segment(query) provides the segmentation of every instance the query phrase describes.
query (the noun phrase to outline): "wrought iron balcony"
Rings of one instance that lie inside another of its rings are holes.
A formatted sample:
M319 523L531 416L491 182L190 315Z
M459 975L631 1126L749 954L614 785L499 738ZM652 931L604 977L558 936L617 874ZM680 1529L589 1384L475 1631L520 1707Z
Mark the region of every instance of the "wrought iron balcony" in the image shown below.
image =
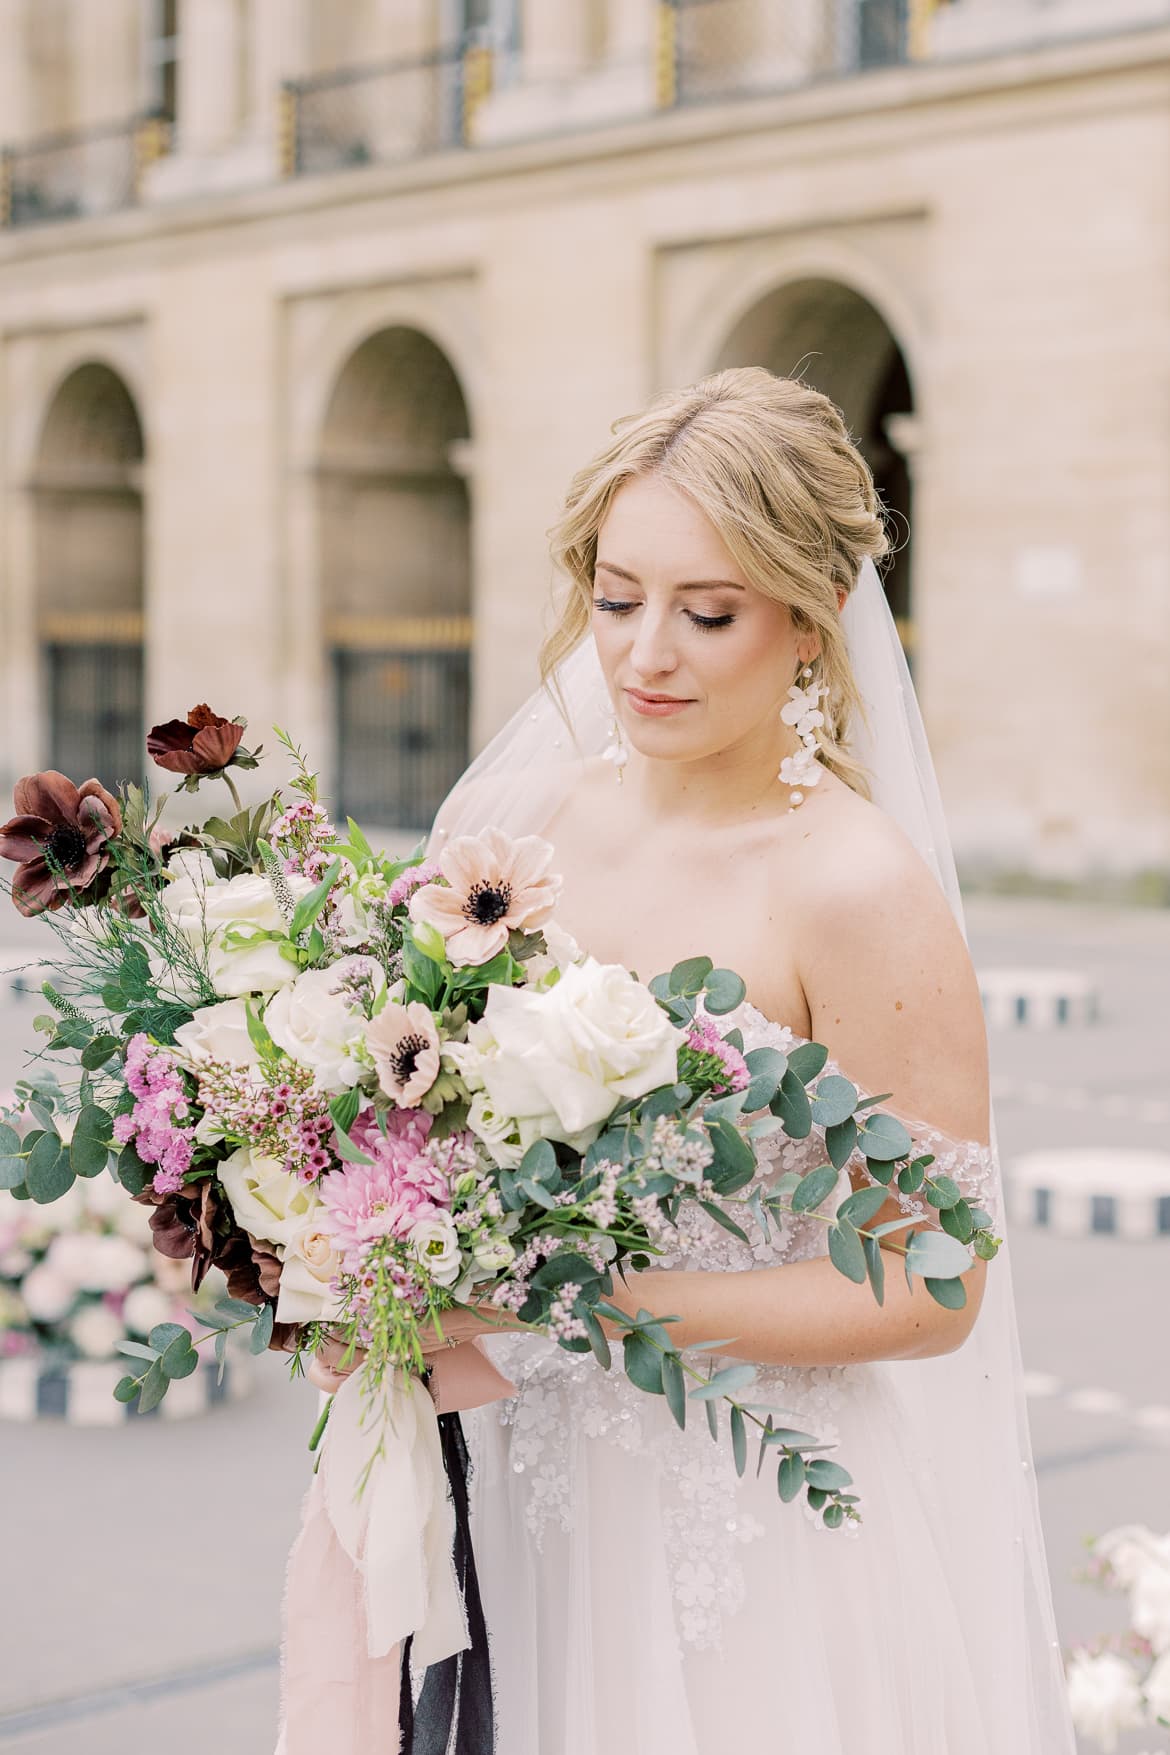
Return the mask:
M282 157L286 175L303 175L416 156L470 143L474 111L492 87L493 51L477 39L467 38L425 54L348 68L285 83L283 88Z
M22 144L0 147L0 227L16 228L114 212L137 203L144 172L169 149L170 125L158 115L142 115L107 125L42 137Z

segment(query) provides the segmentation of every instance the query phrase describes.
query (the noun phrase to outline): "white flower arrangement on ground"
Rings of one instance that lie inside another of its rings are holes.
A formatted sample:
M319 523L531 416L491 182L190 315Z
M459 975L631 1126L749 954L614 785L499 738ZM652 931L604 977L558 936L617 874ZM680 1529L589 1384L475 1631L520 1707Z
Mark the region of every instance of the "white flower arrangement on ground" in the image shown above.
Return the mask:
M1159 1535L1144 1526L1126 1524L1092 1542L1088 1579L1103 1589L1128 1596L1130 1628L1123 1634L1105 1637L1073 1649L1068 1658L1067 1673L1071 1709L1077 1730L1109 1755L1113 1754L1123 1731L1159 1729L1170 1732L1170 1533ZM1170 1750L1170 1736L1163 1736L1154 1747L1158 1750Z

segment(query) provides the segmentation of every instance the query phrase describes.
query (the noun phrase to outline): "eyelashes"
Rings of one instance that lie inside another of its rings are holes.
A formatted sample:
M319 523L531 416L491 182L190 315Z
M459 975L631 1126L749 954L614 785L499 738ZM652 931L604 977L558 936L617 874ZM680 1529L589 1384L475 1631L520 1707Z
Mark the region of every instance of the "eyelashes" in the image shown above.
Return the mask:
M713 617L705 617L688 610L686 614L695 627L705 631L712 631L728 627L736 620L734 614L728 613ZM593 599L593 608L619 617L630 613L640 605L634 603L613 600L603 597Z

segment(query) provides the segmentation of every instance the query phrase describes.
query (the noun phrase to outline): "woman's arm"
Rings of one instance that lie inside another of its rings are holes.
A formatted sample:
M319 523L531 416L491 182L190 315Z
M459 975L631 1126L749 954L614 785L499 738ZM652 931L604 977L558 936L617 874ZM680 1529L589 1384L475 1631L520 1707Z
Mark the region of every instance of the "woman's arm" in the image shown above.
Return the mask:
M986 1038L978 989L965 944L938 885L908 841L879 813L848 799L855 857L840 862L841 833L824 836L834 858L822 857L814 835L808 836L791 914L813 1037L827 1046L837 1063L867 1091L892 1093L888 1110L921 1119L952 1139L985 1142L988 1136L988 1084ZM641 1309L682 1318L669 1332L680 1346L718 1339L729 1341L726 1353L757 1363L808 1366L931 1356L957 1349L971 1330L981 1303L987 1264L977 1261L963 1278L968 1303L958 1312L939 1307L918 1278L908 1287L897 1250L905 1231L885 1239L885 1298L879 1308L869 1287L848 1281L825 1257L746 1272L647 1271L618 1286L612 1302L630 1315ZM895 1199L890 1198L869 1225L904 1216ZM865 1171L852 1172L855 1187L869 1185Z

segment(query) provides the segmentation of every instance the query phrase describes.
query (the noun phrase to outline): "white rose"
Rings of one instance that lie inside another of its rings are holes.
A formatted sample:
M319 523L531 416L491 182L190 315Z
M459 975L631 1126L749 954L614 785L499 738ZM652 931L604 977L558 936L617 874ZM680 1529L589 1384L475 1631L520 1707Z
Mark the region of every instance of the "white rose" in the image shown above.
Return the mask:
M340 1295L331 1291L331 1283L340 1268L340 1257L329 1235L311 1221L289 1238L283 1259L276 1314L276 1319L282 1322L299 1323L330 1320L340 1315L342 1303Z
M144 1252L138 1245L119 1235L77 1232L58 1235L50 1245L46 1259L54 1270L79 1290L92 1291L125 1291L148 1272L148 1263Z
M13 1247L0 1253L0 1277L13 1280L20 1280L32 1266L33 1256L21 1247Z
M1096 1742L1107 1752L1115 1751L1120 1731L1141 1726L1145 1719L1138 1678L1132 1666L1118 1655L1108 1652L1095 1656L1082 1652L1074 1655L1068 1664L1067 1681L1070 1710L1078 1732Z
M365 1038L366 1020L361 1009L347 1004L347 996L336 991L338 982L349 971L367 970L373 973L376 993L385 985L384 974L373 959L347 957L325 968L306 971L273 997L266 1009L264 1022L274 1042L297 1062L312 1069L317 1084L326 1091L335 1094L358 1082L364 1067L354 1051Z
M145 1283L135 1287L128 1293L123 1307L122 1318L126 1329L145 1336L157 1325L172 1320L173 1301L158 1285Z
M516 1169L524 1154L524 1148L515 1137L515 1124L511 1117L502 1117L497 1114L486 1092L481 1090L472 1094L466 1125L481 1141L494 1163L501 1168Z
M241 997L252 992L271 992L291 982L297 975L297 964L281 954L279 943L263 937L252 944L231 947L224 944L225 935L232 928L245 932L283 932L286 923L267 877L246 873L225 881L217 879L210 861L204 856L184 859L181 855L169 865L172 872L179 863L180 875L168 884L160 899L175 929L186 939L196 960L205 966L213 988L226 998ZM295 899L299 899L312 887L308 879L296 874L286 880Z
M445 1212L438 1212L434 1216L418 1220L408 1233L408 1243L432 1280L440 1286L451 1286L459 1276L461 1267L459 1236L451 1216Z
M21 1293L30 1318L36 1322L51 1323L59 1321L72 1309L76 1299L76 1287L47 1263L41 1263L26 1275L21 1287Z
M100 1304L91 1304L79 1310L69 1326L70 1337L82 1356L91 1359L106 1359L116 1355L117 1344L125 1338L125 1327L120 1317Z
M247 1010L243 999L236 998L199 1008L190 1020L175 1031L175 1046L181 1063L193 1070L213 1060L238 1067L250 1067L260 1064L260 1055L248 1032Z
M286 1244L321 1203L313 1184L301 1183L273 1159L244 1146L219 1165L218 1174L229 1199L235 1219L242 1228L258 1239L279 1244Z
M619 965L604 965L591 958L567 966L556 985L546 991L491 987L483 1020L469 1028L467 1046L447 1050L462 1072L483 1088L496 1116L515 1118L524 1148L542 1137L564 1141L578 1151L587 1148L617 1104L676 1080L678 1048L686 1037L668 1021L652 994Z

